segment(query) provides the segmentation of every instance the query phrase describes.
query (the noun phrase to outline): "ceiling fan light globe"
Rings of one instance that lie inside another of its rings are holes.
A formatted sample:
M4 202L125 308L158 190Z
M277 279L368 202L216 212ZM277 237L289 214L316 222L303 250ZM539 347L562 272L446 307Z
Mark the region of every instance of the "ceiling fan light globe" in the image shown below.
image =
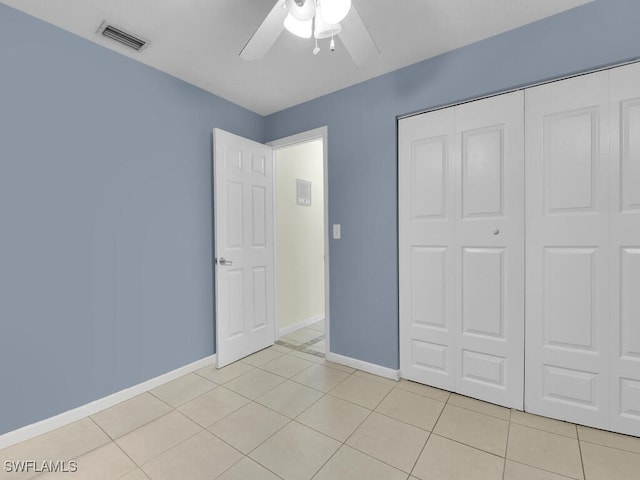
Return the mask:
M284 26L288 31L297 36L301 38L310 38L312 35L312 20L303 21L297 20L292 14L288 14L284 21Z
M328 38L332 36L337 35L341 32L342 28L339 23L335 24L329 24L325 22L321 14L321 8L319 7L320 14L315 17L315 22L314 37L317 39L321 39Z
M285 4L289 14L295 18L300 21L306 21L310 20L314 17L316 10L316 0L305 0L301 2L300 0L285 0Z
M351 0L320 0L320 15L326 24L337 24L343 20L347 15L351 7Z

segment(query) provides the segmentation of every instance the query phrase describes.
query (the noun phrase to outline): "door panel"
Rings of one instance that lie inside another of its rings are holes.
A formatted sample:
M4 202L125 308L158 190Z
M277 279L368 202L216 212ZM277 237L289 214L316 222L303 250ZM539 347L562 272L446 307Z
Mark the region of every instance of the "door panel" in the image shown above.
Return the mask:
M611 313L612 317L611 368L611 380L610 387L612 395L611 424L613 430L640 436L640 142L640 65L635 64L611 70L611 83L612 108L611 117L612 158L611 184L612 213L611 220L612 242L611 249Z
M526 410L534 413L604 428L609 425L609 247L609 72L602 72L526 90L527 186L527 255Z
M503 197L503 175L504 171L503 160L503 129L501 126L464 132L462 136L462 193L463 218L502 215ZM468 107L457 108L457 118L465 112Z
M216 304L216 349L219 368L274 343L275 330L274 319L274 300L273 199L271 148L215 128L214 133L214 180L215 256L217 260L215 270ZM232 263L220 264L221 257Z
M504 339L504 288L506 281L504 277L504 248L467 248L463 247L462 260L462 287L461 291L462 309L462 332L466 334L483 336Z
M453 201L454 197L451 158L453 147L453 110L445 109L426 116L418 116L400 121L399 133L399 224L400 246L399 250L400 288L400 357L402 375L408 379L450 390L455 389L455 329L454 306L455 284L455 257L453 243L455 239Z
M458 257L458 277L456 311L458 333L457 392L509 407L523 409L524 360L523 356L524 332L524 135L523 92L515 92L455 107L456 143L460 160L458 168L459 196L456 218L456 249Z

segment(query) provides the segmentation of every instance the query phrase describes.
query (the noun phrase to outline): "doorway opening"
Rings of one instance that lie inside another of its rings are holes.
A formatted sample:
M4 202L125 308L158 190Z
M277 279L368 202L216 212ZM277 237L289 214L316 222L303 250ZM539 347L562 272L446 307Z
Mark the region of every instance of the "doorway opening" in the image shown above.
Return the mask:
M272 142L274 163L275 269L276 282L275 295L275 335L276 343L308 355L324 358L329 349L328 241L326 127Z

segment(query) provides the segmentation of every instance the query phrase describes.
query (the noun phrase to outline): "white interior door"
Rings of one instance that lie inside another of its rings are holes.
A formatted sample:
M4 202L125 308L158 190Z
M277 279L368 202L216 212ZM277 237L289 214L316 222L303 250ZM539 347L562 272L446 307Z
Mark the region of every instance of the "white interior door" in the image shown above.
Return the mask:
M404 119L399 122L399 232L400 362L402 377L448 390L455 390L456 329L455 324L455 280L456 264L454 158L454 109L450 108Z
M611 199L612 203L611 290L612 339L611 346L611 429L640 437L640 63L611 70L611 92L612 98L611 127Z
M460 105L455 110L457 160L455 176L457 184L456 234L457 278L456 322L458 334L457 346L456 391L472 397L523 410L524 369L524 96L521 91Z
M462 393L509 407L523 408L524 256L524 220L523 93L514 93L428 113L401 120L399 124L399 234L400 346L401 373L404 378Z
M526 90L526 119L527 263L526 395L525 404L528 412L603 428L609 427L609 344L610 232L609 141L609 72L601 72Z
M274 317L273 177L272 148L215 128L214 133L214 227L215 231L216 349L218 367L224 366L274 343L275 330Z

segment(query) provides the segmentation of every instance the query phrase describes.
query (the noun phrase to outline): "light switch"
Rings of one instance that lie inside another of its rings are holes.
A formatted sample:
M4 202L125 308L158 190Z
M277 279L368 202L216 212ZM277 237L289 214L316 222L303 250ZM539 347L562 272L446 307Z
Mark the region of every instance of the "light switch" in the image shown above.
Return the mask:
M339 224L333 224L333 239L340 239L341 237L341 225Z

